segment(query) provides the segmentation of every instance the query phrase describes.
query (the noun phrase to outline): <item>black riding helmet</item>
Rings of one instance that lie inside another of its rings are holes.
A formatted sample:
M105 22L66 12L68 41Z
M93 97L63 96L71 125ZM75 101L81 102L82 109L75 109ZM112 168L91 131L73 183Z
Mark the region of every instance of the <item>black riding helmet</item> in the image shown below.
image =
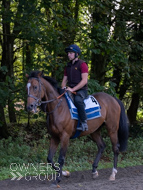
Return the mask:
M65 51L67 54L68 52L75 52L75 58L78 57L78 55L80 55L81 54L81 51L80 48L76 44L73 44L67 47L67 48L65 48ZM78 54L78 55L77 54Z

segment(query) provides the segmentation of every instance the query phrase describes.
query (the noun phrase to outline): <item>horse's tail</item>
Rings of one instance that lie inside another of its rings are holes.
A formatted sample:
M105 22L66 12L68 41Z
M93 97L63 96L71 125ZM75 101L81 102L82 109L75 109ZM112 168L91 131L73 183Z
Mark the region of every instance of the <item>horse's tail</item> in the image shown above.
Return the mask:
M120 119L119 124L118 137L119 143L120 145L119 150L122 152L126 150L127 146L129 131L129 124L127 116L125 112L125 109L123 104L120 100L116 98L116 99L119 104L121 108Z

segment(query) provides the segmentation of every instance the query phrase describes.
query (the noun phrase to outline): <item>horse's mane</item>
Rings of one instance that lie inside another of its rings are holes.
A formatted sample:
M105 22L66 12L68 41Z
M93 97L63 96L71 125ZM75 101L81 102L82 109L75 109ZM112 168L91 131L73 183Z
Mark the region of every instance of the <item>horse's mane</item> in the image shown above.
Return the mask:
M58 90L59 86L58 88L58 84L57 81L55 79L48 76L41 76L50 83L54 88Z
M61 88L58 87L58 83L55 79L48 76L44 76L43 72L42 74L42 78L43 78L49 82L59 93L59 89ZM29 76L28 78L30 79L31 78L38 78L38 74L42 71L32 71Z

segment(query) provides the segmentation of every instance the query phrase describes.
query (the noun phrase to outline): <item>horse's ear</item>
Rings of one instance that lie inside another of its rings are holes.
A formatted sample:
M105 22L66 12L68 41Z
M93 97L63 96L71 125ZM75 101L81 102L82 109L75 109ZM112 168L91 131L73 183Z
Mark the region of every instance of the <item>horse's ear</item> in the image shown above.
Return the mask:
M29 76L28 74L25 75L27 79Z
M38 76L40 77L44 76L43 75L44 70L43 70L39 72Z

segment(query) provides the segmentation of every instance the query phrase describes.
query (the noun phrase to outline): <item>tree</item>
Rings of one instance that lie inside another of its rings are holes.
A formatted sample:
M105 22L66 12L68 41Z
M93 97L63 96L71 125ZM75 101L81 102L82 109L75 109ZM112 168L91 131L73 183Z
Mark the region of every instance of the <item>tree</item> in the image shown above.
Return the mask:
M82 0L67 1L59 0L22 0L6 1L2 0L1 5L0 16L1 20L0 27L0 58L1 62L0 75L0 95L2 98L0 104L2 126L3 132L6 128L5 111L8 105L9 118L11 122L16 121L15 101L25 101L26 98L24 90L26 83L25 78L25 73L35 70L44 70L44 73L55 78L60 82L63 76L63 71L67 60L64 48L70 44L76 43L81 47L82 53L81 58L88 63L91 81L96 80L95 92L97 83L114 91L114 85L116 93L121 100L126 101L126 98L129 98L130 105L127 106L129 118L133 118L132 113L137 114L137 109L140 105L140 101L142 101L142 80L143 42L142 25L143 19L142 11L143 3L139 0L106 1ZM138 101L134 101L134 97L138 97ZM100 88L104 90L106 88Z
M0 102L0 108L1 110L0 119L2 122L1 129L4 133L0 135L7 134L6 128L6 124L4 115L4 107L7 103L8 105L8 109L10 122L16 122L16 118L14 106L14 100L15 96L14 93L15 89L14 80L15 82L14 73L14 63L16 60L14 56L15 49L14 46L15 40L18 38L24 38L26 29L29 25L33 23L33 21L30 23L24 25L23 23L26 22L25 18L25 14L32 10L34 10L30 8L33 7L37 10L35 6L32 7L31 4L29 5L30 2L21 0L12 2L9 0L6 1L4 0L2 2L1 16L2 14L2 22L1 26L3 31L1 39L2 55L1 63L0 80L1 84L5 83L6 84L8 85L9 93L6 94L8 94L7 98L3 99L3 102ZM6 68L7 72L3 72L3 68L4 69ZM36 1L31 1L33 6L35 2ZM34 36L30 36L31 39ZM26 18L29 19L29 17Z
M141 82L143 79L142 75L143 47L143 31L142 33L143 27L143 13L142 15L143 3L140 1L133 1L135 0L127 2L125 1L121 1L119 9L117 11L118 13L116 17L116 21L114 38L119 39L122 45L122 49L124 53L128 58L126 62L122 62L118 65L116 65L114 70L113 81L117 84L116 89L116 90L119 94L120 99L123 99L127 91L131 93L131 103L127 112L128 116L129 119L131 124L134 124L136 121L137 110L139 105L139 101L142 97L142 93Z

